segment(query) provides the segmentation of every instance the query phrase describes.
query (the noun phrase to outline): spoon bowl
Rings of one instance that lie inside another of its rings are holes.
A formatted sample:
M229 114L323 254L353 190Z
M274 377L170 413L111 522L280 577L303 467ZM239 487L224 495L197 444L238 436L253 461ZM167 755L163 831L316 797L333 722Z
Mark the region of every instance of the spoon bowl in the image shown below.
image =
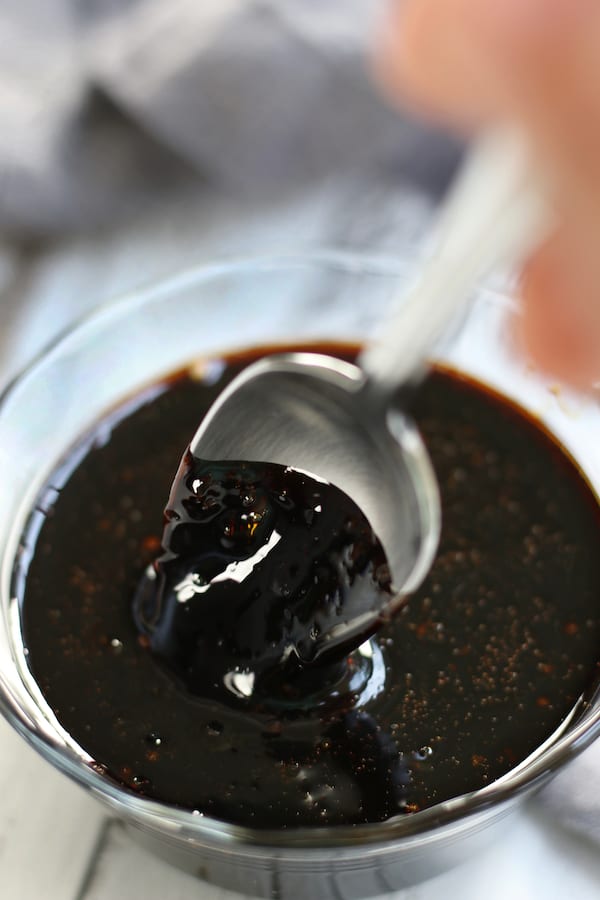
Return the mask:
M370 383L360 367L326 355L295 353L273 356L252 364L233 380L211 408L191 442L192 455L205 461L241 460L274 463L305 471L338 487L356 502L383 546L390 570L395 599L386 604L386 612L393 612L405 594L416 589L428 571L437 548L441 516L436 478L417 428L400 408L382 403L381 395L371 392ZM324 643L345 639L372 629L384 610L374 605L350 620L341 621L318 639ZM384 594L375 593L373 601L383 602Z

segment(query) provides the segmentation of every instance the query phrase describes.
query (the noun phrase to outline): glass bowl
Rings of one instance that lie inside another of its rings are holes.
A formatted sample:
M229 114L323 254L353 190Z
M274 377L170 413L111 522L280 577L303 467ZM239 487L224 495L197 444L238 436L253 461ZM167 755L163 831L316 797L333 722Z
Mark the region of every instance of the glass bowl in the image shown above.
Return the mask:
M129 825L138 838L158 854L217 885L262 897L360 898L385 892L429 878L471 856L491 839L518 802L589 744L600 731L600 703L598 694L581 699L566 722L530 757L491 785L417 813L372 825L272 831L242 828L136 796L106 779L59 724L30 676L21 638L18 604L11 580L22 532L38 492L58 462L83 433L114 406L162 376L207 355L255 346L317 342L363 342L376 332L378 320L411 279L410 266L396 261L331 252L300 258L267 259L210 265L175 277L103 307L65 334L7 388L0 404L0 545L1 551L0 708L12 725L45 759L86 788ZM600 413L594 401L550 384L514 352L507 323L514 307L507 295L483 289L457 333L435 349L434 357L483 381L519 403L553 432L579 465L597 495L600 489Z

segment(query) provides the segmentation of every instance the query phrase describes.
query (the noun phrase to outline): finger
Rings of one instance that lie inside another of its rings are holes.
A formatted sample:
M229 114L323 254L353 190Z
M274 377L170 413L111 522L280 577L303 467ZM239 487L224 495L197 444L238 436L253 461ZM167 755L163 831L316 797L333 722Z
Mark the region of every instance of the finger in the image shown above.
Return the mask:
M549 46L538 55L525 80L525 89L519 96L516 107L536 146L536 158L549 177L548 188L561 224L560 230L533 260L524 273L523 286L524 311L523 334L531 351L546 369L586 387L600 378L600 97L596 88L600 77L600 8L597 4L585 20L585 28L568 32L562 45Z
M423 112L465 127L471 127L496 108L496 92L501 88L497 83L497 68L491 64L482 42L478 40L477 7L471 0L408 0L408 2L394 2L391 6L375 50L375 70L380 82L392 100L415 105Z
M519 320L519 337L535 360L545 371L586 389L600 378L600 255L597 248L591 248L589 231L563 227L532 259L523 272L521 291L522 295L522 314Z
M477 127L492 118L511 114L516 99L522 92L530 70L535 71L538 54L563 45L569 34L576 33L586 18L588 8L595 6L595 0L405 0L391 5L375 54L377 75L393 99L414 102L425 112L467 128Z

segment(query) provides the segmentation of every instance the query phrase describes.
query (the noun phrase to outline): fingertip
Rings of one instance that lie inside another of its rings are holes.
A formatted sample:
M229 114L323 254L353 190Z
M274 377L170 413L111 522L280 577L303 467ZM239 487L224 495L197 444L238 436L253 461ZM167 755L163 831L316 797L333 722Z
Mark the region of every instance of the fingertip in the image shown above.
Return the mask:
M375 41L372 66L375 78L393 104L415 106L421 114L466 130L477 128L497 112L499 95L503 92L502 60L492 51L493 43L490 39L490 29L482 28L481 0L394 0L388 7Z

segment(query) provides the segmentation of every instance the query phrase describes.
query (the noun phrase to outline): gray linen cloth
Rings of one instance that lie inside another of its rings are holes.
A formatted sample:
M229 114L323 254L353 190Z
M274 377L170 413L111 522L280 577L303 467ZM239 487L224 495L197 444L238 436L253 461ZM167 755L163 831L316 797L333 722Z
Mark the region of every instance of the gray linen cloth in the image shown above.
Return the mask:
M49 0L21 0L0 11L0 224L6 232L32 234L86 227L136 213L192 179L218 184L223 190L264 198L265 194L366 165L390 165L432 191L445 182L456 157L450 142L431 140L427 128L393 114L380 99L369 78L366 50L382 0Z
M414 197L436 197L446 184L460 152L457 143L386 107L371 84L367 62L369 45L383 0L21 0L4 4L0 14L0 198L0 292L5 330L26 336L19 362L40 344L34 324L44 309L43 334L48 337L48 318L56 329L84 306L102 298L89 288L109 257L114 269L117 251L107 235L116 234L138 273L143 264L146 278L159 273L147 260L168 243L161 225L167 210L175 223L171 244L183 243L182 232L195 228L202 250L190 246L190 254L249 246L224 237L237 227L247 228L260 212L273 223L266 239L272 243L286 218L296 223L290 232L295 238L373 248L387 246L384 233L407 237L393 215L399 200L398 184L404 185L404 204L424 228L428 215ZM543 792L543 809L554 819L600 842L598 772L600 768L600 746L596 744ZM31 240L50 237L61 242L31 254ZM166 256L172 265L189 260L173 251ZM131 274L117 282L121 288L133 285ZM306 227L309 218L319 218L319 229ZM306 197L327 197L327 202L306 201Z

